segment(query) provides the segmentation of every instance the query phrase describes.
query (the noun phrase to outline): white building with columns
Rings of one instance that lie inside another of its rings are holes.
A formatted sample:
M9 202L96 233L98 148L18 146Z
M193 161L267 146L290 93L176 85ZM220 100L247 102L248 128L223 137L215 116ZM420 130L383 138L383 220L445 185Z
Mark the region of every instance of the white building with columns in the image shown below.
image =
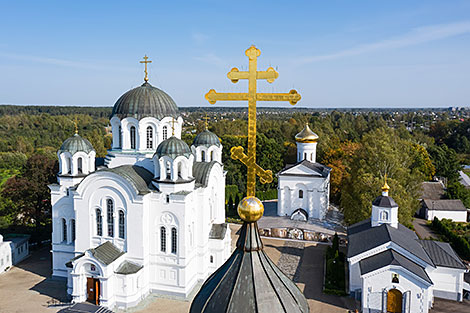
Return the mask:
M435 297L459 301L463 300L464 275L468 270L456 253L448 243L429 240L420 240L415 233L398 222L398 206L388 194L390 188L385 183L382 195L375 199L372 204L372 214L371 218L348 227L348 246L347 259L349 266L349 291L350 295L361 301L362 308L361 312L368 313L388 312L411 313L428 313L432 306Z
M324 220L329 205L330 175L331 168L316 162L316 148L318 137L309 127L307 124L302 131L295 136L297 147L297 163L288 166L278 173L278 207L277 212L279 216L288 216L292 219L304 220L313 219Z
M173 99L163 91L146 82L142 85L129 91L120 97L114 106L110 120L113 137L112 146L105 159L105 166L95 168L95 152L90 142L76 134L65 141L58 152L59 164L58 182L49 186L51 191L53 227L52 240L53 276L67 279L67 291L73 302L89 301L110 308L125 308L134 306L150 293L187 297L196 285L224 263L231 251L230 231L225 221L225 173L222 161L222 146L218 137L207 130L198 135L190 148L181 138L183 120Z

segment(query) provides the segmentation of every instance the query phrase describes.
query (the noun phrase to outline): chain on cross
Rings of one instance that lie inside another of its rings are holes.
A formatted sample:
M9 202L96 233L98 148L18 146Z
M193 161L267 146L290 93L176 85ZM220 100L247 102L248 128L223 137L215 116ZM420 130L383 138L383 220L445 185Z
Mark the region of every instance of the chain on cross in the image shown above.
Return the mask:
M247 154L244 153L244 148L239 146L231 148L231 155L232 159L239 160L246 165L248 170L247 181L247 196L255 196L256 175L260 177L260 182L264 184L272 182L272 171L262 169L256 162L256 101L287 101L294 106L302 98L296 90L292 90L288 93L257 93L257 80L266 80L271 84L279 75L271 66L265 71L257 71L257 59L262 52L254 46L252 46L244 52L249 59L249 71L240 71L235 67L226 75L233 83L237 83L241 79L248 79L248 93L218 93L212 88L205 96L209 103L214 104L218 101L248 101L248 145Z

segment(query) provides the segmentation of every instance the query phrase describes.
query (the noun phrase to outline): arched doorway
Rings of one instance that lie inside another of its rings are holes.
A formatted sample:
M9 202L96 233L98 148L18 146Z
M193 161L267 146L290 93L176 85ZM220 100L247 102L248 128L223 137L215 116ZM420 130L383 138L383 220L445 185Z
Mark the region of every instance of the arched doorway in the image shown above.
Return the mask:
M387 296L387 312L394 313L402 313L402 304L403 296L401 292L397 289L392 289L388 291Z
M304 210L300 208L296 210L295 210L291 216L291 220L300 221L305 221L305 223L308 219L308 213Z

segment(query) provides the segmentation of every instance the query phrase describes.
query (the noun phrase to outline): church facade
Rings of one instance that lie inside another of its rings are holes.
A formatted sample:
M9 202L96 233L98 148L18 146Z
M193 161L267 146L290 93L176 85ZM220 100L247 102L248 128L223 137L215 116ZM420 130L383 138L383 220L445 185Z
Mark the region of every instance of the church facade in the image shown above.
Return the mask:
M135 305L150 293L187 297L199 281L203 280L224 263L231 251L230 231L225 221L225 171L221 161L223 148L218 137L206 129L196 137L190 148L181 138L183 120L173 99L163 91L149 84L146 79L144 84L127 92L119 98L114 106L110 121L113 136L112 147L108 152L103 166L95 167L95 152L90 142L76 134L64 142L58 152L59 164L58 183L49 186L51 191L53 224L52 242L53 276L67 278L67 291L73 302L89 301L107 307L127 308Z
M292 219L308 221L310 218L324 220L329 204L330 180L330 168L321 164L316 162L316 148L318 137L306 124L304 129L299 133L295 137L297 144L297 163L288 166L278 173L278 210L277 212L279 216L288 216Z
M448 243L429 240L420 240L415 233L398 222L398 206L388 194L389 188L385 183L382 195L375 199L372 204L372 214L371 218L348 227L348 247L347 258L349 266L349 293L362 303L362 312L372 313L385 312L416 313L428 313L432 306L435 297L459 301L463 301L464 275L468 270L456 253Z

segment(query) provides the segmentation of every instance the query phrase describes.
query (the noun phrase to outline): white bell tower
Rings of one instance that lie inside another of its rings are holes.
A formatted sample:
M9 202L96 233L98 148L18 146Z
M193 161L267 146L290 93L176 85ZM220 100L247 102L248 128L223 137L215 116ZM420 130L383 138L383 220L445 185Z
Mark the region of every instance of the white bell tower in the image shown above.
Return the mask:
M297 162L300 162L304 160L314 163L316 162L316 150L317 142L319 137L309 127L307 123L303 130L295 136L297 147Z
M382 195L378 197L373 201L372 206L371 226L374 227L379 226L383 224L388 224L394 228L398 228L398 206L394 200L388 194L390 188L387 183L385 175L385 182L382 188Z

